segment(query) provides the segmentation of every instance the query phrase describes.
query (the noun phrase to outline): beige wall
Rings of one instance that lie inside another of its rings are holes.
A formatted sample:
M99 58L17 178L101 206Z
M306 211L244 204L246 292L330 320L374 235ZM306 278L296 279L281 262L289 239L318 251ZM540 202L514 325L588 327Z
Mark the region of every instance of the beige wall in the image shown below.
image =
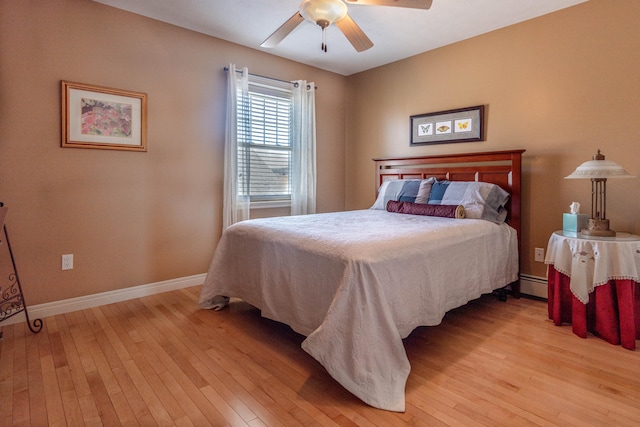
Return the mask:
M318 209L325 212L344 209L345 77L306 66L86 0L3 0L0 4L0 199L10 208L7 222L27 302L31 305L182 277L206 272L221 230L225 81L224 66L231 62L247 67L254 73L287 80L304 79L317 82L317 122L332 124L318 127ZM145 92L148 96L148 153L60 148L60 80L65 80ZM61 254L74 253L75 269L61 272Z
M37 304L202 273L206 271L221 229L222 167L225 79L222 68L230 62L248 66L252 72L287 80L302 78L318 83L317 102L318 136L318 207L321 212L368 207L374 200L374 157L525 148L524 179L523 273L545 275L545 265L533 262L533 247L545 247L550 233L561 226L561 215L573 199L589 206L589 183L561 179L600 148L632 173L640 175L640 128L635 123L640 107L640 1L597 0L347 78L85 0L5 0L0 3L0 200L9 205L8 225L28 303ZM148 153L60 148L60 83L62 79L148 93ZM485 142L409 147L409 115L480 104L487 105L487 137ZM640 179L610 181L608 212L614 229L640 233ZM74 253L75 270L60 271L60 255Z
M564 180L581 162L589 160L599 147L608 159L615 160L634 175L640 175L640 128L637 124L640 110L640 1L592 0L583 4L398 62L349 77L347 120L347 209L368 207L374 201L374 157L435 154L525 148L523 171L523 250L522 269L524 273L545 276L545 265L533 262L535 247L546 248L550 233L562 227L562 213L567 211L571 201L579 201L590 214L590 182L581 180ZM409 147L409 115L486 104L486 141L481 142ZM640 233L640 179L609 181L607 215L611 220L611 229Z

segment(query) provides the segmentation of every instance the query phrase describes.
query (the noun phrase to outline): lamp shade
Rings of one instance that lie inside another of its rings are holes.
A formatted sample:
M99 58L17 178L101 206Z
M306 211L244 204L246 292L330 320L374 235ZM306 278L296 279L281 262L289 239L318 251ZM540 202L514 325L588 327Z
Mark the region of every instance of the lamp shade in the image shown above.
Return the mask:
M303 17L308 20L319 25L323 28L345 17L348 11L346 4L340 0L307 0L300 5L300 12Z
M605 160L599 149L593 160L587 161L578 166L571 174L565 177L565 179L597 179L620 178L634 178L628 172L615 162L610 160Z

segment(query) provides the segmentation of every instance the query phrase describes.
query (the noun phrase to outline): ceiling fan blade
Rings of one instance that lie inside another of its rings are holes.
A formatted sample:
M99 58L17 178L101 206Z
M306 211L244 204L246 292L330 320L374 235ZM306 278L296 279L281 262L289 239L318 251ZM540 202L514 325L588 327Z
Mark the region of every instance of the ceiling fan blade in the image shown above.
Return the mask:
M297 12L283 24L262 43L261 47L271 48L275 47L288 35L302 22L304 21L304 18Z
M335 23L343 33L356 50L359 52L365 51L373 46L373 42L369 39L363 31L348 14L346 16Z
M432 0L344 0L348 3L353 4L369 5L386 6L400 7L420 9L429 9L432 4Z

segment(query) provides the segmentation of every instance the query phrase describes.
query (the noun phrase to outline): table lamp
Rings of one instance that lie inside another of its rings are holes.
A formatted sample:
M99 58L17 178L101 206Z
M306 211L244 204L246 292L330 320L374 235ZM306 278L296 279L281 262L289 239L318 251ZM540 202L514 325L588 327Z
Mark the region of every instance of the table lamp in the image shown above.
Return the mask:
M579 166L569 175L564 179L591 179L592 187L592 193L591 216L588 220L588 224L586 229L582 229L580 233L590 236L613 237L617 233L609 228L609 221L606 217L606 183L608 178L634 178L630 174L614 161L609 160L605 160L605 156L598 150L596 155L594 155L592 160L583 163Z

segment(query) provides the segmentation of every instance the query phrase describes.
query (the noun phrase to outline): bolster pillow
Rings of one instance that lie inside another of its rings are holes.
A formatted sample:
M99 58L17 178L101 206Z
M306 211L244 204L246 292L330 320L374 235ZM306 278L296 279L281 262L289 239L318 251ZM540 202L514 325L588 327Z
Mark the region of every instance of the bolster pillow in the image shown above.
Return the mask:
M416 215L432 216L452 218L456 218L458 219L465 218L465 211L463 205L435 205L423 204L399 201L389 200L387 203L386 210L392 212Z

